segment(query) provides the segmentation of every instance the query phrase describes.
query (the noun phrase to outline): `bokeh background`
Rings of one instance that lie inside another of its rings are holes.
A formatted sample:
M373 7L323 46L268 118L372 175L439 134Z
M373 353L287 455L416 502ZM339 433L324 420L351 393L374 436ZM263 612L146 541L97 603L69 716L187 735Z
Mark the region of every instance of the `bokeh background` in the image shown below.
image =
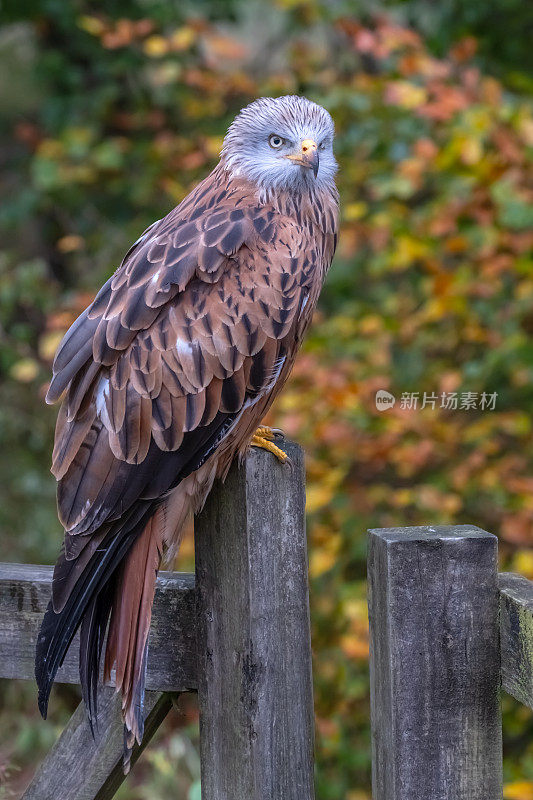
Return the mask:
M288 386L270 417L307 450L309 538L316 708L318 800L370 800L365 541L366 527L462 522L476 524L500 535L502 565L533 578L533 111L533 6L520 0L376 2L215 0L194 3L145 0L100 3L83 0L21 0L0 5L0 189L0 556L2 560L54 563L60 542L49 464L55 411L43 403L52 357L61 336L147 225L168 212L216 162L225 129L238 109L259 95L302 93L327 106L336 121L342 215L340 244L311 333ZM37 717L34 685L0 681L0 798L17 798L80 698L74 687L57 687L48 723ZM200 799L195 700L184 698L180 712L172 714L118 796L133 800ZM505 798L533 800L533 717L505 697ZM374 393L385 388L398 398L393 410L377 411ZM192 545L187 539L179 567L192 568ZM401 407L404 393L420 393L417 408ZM457 392L458 408L441 408L441 396ZM497 395L494 410L480 408L483 393ZM473 406L460 408L462 393L475 394ZM438 399L422 409L424 392Z

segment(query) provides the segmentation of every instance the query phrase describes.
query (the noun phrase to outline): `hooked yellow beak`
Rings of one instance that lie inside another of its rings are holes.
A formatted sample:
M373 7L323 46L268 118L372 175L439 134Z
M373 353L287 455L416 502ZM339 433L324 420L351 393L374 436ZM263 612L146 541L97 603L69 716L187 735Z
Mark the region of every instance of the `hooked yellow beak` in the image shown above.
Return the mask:
M301 152L297 154L285 156L294 163L313 170L315 178L317 177L319 166L319 161L318 146L316 142L310 139L305 139L301 145Z

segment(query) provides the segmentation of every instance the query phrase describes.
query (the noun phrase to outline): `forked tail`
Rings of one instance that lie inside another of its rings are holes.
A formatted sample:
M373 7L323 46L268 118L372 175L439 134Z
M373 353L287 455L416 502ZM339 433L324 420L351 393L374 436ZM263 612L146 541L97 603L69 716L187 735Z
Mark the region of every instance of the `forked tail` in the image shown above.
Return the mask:
M80 626L80 682L91 729L97 726L97 689L101 656L108 621L111 615L105 658L104 677L108 680L114 667L117 691L122 692L122 710L125 728L124 745L124 770L128 772L131 753L135 740L141 742L144 727L143 710L147 646L156 578L162 555L164 528L163 508L146 504L118 525L112 526L88 558L79 557L70 561L62 553L54 574L54 600L49 603L39 634L36 651L36 678L39 690L39 709L46 719L49 694L54 680L76 631Z

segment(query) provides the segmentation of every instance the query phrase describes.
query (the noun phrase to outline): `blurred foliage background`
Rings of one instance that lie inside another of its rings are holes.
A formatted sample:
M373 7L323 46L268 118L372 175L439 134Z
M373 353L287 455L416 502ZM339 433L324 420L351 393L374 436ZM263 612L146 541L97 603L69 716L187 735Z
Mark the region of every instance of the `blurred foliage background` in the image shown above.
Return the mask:
M164 214L215 164L225 129L237 111L260 94L302 93L325 105L335 117L343 220L340 243L311 335L271 419L306 446L317 735L317 790L319 800L369 800L370 793L365 556L365 528L402 524L474 523L500 535L503 565L533 578L533 256L533 47L533 6L518 0L471 2L311 0L170 2L166 0L116 0L101 4L84 0L4 0L0 7L0 190L0 559L53 563L60 543L49 464L55 413L43 403L53 354L62 334L147 225ZM48 723L38 719L33 685L0 682L0 798L18 797L79 698L74 687L57 687ZM196 709L190 697L167 722L118 796L134 800L199 799ZM505 698L505 798L533 800L533 721L531 712ZM395 408L378 412L374 394L384 388L397 396ZM186 541L179 568L192 568L191 539ZM401 403L403 393L418 393L417 408ZM495 396L495 409L482 408L481 394ZM443 403L456 392L459 403Z

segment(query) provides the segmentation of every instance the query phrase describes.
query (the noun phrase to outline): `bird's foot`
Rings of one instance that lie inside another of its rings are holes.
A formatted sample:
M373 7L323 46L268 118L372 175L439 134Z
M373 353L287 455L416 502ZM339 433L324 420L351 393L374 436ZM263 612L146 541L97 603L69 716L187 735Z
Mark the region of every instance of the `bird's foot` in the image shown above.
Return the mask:
M283 432L279 429L271 428L267 426L261 426L256 429L251 441L251 446L262 448L270 452L282 463L290 463L290 457L273 442L278 437L283 437Z

